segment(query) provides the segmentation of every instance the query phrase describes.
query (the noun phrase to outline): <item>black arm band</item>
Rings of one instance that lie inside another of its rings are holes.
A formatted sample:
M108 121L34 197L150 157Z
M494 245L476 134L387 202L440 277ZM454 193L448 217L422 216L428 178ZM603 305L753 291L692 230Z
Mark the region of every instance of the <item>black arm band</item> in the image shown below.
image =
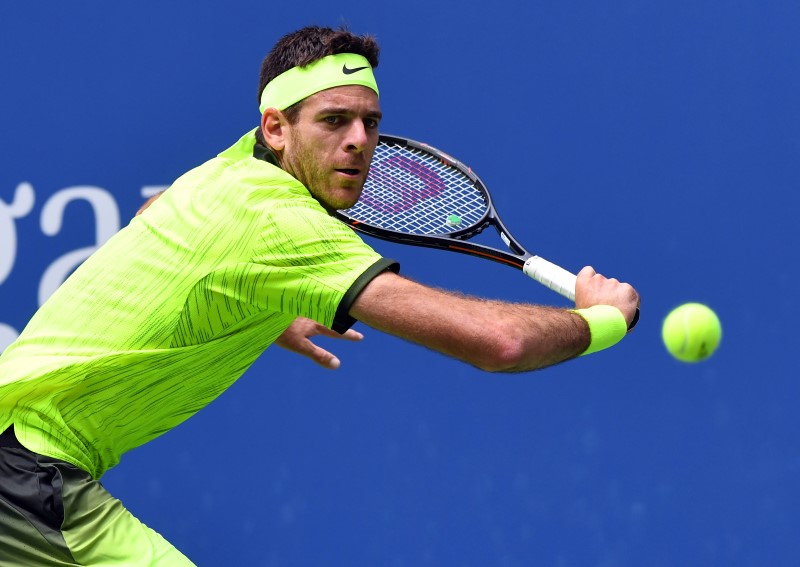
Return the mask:
M350 328L356 321L349 313L353 303L368 283L378 275L388 270L395 273L399 272L399 264L397 261L385 258L381 258L359 276L345 294L340 302L335 315L332 327L333 330L341 334Z

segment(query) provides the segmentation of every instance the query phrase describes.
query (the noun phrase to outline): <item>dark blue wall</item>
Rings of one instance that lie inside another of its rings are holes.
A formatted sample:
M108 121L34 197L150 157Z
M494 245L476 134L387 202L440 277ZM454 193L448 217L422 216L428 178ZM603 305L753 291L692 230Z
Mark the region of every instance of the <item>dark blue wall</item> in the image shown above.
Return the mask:
M343 360L342 369L332 373L272 348L227 394L180 428L126 456L104 482L129 508L203 566L261 565L514 566L787 566L800 564L798 381L793 364L797 340L798 214L800 182L800 8L796 2L624 1L496 2L475 7L462 2L91 2L2 2L0 15L0 349L9 341L64 276L132 216L146 194L221 150L258 122L256 92L259 63L278 36L304 25L348 23L355 31L376 33L384 48L379 76L386 131L431 142L470 164L494 191L499 211L521 242L575 271L585 264L634 283L644 298L638 331L609 351L530 375L492 376L367 329L363 345L328 343ZM510 300L563 304L559 298L510 269L461 256L374 242L377 249L400 260L405 274L434 285ZM700 300L717 310L725 330L722 346L710 361L689 366L670 359L660 341L660 322L672 306Z

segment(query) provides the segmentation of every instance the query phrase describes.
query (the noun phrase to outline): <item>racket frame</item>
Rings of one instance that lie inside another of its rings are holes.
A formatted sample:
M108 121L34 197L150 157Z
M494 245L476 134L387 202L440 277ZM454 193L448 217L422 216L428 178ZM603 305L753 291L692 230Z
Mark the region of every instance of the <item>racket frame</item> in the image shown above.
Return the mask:
M405 147L414 150L419 150L431 155L445 165L456 169L471 180L486 202L486 209L480 219L467 226L441 235L427 234L421 235L388 229L365 223L348 215L345 211L338 211L334 213L337 218L357 231L381 239L397 243L449 250L469 255L478 256L497 262L512 266L522 270L529 258L533 256L510 233L497 214L491 196L482 180L471 168L455 158L427 144L406 138L382 133L379 138L379 143ZM495 228L501 240L505 243L509 250L505 251L468 240L481 233L490 225Z

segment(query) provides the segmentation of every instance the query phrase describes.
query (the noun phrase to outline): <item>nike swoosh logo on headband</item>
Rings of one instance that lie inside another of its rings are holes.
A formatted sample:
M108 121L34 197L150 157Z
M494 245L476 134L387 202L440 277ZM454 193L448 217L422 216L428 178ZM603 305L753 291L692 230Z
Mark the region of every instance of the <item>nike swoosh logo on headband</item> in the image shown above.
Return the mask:
M342 68L342 72L347 75L355 73L361 70L369 68L367 67L369 66L365 66L353 68L348 68L346 64L344 64Z

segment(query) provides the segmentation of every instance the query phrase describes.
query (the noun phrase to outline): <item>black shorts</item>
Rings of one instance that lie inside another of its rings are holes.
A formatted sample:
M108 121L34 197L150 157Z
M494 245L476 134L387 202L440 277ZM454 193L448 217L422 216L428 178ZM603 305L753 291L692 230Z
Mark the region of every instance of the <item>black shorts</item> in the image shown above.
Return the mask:
M140 522L89 473L71 464L31 452L19 443L11 428L0 434L0 567L45 567L88 566L92 565L138 567L188 567L194 565L157 533Z

